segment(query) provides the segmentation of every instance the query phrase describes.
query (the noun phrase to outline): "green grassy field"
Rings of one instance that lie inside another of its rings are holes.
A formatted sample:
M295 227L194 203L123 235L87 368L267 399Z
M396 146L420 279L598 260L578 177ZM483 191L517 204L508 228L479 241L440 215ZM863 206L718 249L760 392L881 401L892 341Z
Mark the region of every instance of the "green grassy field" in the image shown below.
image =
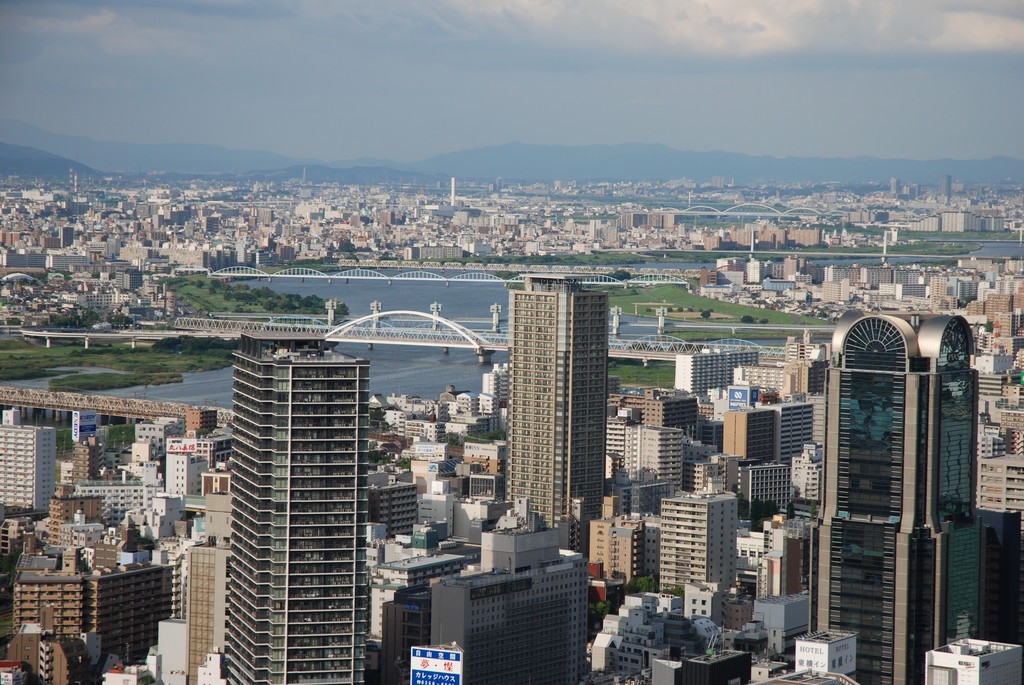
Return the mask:
M317 296L279 293L257 283L249 284L227 284L201 276L171 278L166 282L178 296L198 311L217 312L259 313L325 315L325 300ZM338 303L336 313L342 317L349 311L343 303Z
M659 307L666 307L670 309L666 318L680 320L690 318L698 322L703 321L699 316L686 316L687 312L670 310L692 310L690 312L712 311L712 321L727 323L738 323L743 316L749 316L755 321L765 320L773 324L819 324L828 322L821 319L761 308L725 302L692 294L679 285L663 285L644 289L609 290L609 305L623 308L623 314L636 314L646 316L656 316L655 310Z
M609 359L608 374L619 377L623 388L638 387L658 387L669 388L673 387L675 380L675 366L673 362L667 361L652 361L648 367L644 367L640 360L626 359Z
M183 379L180 373L168 372L164 373L141 374L93 373L78 373L54 379L48 382L50 390L89 391L104 390L144 385L156 385L179 382Z
M93 345L87 350L79 345L56 345L50 348L36 346L20 340L0 340L0 381L42 378L68 372L52 371L55 367L99 367L133 372L129 374L114 374L105 372L81 373L50 381L50 389L81 390L100 390L138 385L180 382L182 372L207 371L232 365L232 344L217 340L183 339L187 341L179 345L172 340L166 340L154 346L140 346L133 350L129 344Z

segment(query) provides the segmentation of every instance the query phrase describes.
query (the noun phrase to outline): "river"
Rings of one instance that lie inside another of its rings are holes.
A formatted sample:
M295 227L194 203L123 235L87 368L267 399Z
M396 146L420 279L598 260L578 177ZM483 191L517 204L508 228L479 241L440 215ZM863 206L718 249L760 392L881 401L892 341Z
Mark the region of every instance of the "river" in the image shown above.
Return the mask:
M394 282L390 286L370 281L328 282L317 279L301 280L281 279L269 283L265 281L245 281L252 287L267 286L279 292L334 298L347 304L350 318L370 314L372 301L380 302L383 311L404 309L427 313L434 302L441 304L440 316L470 324L474 328L489 328L491 304L500 304L503 327L508 305L508 293L502 284L485 282L455 283L449 286L428 282ZM480 364L472 353L460 349L445 355L440 349L378 345L373 351L362 345L340 345L338 350L371 360L371 392L385 395L395 393L434 397L450 384L461 390L480 392L482 374L491 370L493 363L507 362L507 353L495 353L490 364ZM113 389L102 393L120 397L141 397L149 399L231 407L231 368L213 371L183 374L183 383ZM622 333L635 335L654 334L653 322L649 319L636 321L627 313L623 316ZM684 269L715 265L704 262L665 262L645 266ZM988 250L1004 250L1010 243L986 245L974 254L981 256ZM33 387L46 387L47 379L11 383ZM866 259L838 259L833 262L874 261ZM721 336L712 331L711 337L731 337L723 330Z

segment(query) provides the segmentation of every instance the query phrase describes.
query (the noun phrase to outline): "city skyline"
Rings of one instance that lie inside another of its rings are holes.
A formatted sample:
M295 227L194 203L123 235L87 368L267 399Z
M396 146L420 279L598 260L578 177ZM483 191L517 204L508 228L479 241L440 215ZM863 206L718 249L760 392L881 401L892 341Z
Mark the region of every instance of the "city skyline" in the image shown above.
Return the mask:
M1024 140L1017 134L1014 113L1023 106L1024 10L1012 3L976 2L948 6L919 2L897 8L836 3L767 8L740 0L710 7L688 2L670 5L654 0L627 7L610 1L582 8L567 4L541 8L520 0L493 7L453 0L426 8L386 2L356 9L344 4L237 2L145 3L10 2L1 6L0 117L22 120L59 133L130 142L191 142L339 160L373 156L410 162L440 153L511 142L578 145L635 142L661 143L683 150L713 150L782 156L952 158L1024 157Z
M53 682L236 685L255 683L398 683L430 670L433 682L568 684L808 681L808 672L847 674L863 685L943 682L970 672L1020 681L1020 497L1024 451L1024 213L1019 185L973 184L945 172L920 185L901 175L881 184L741 187L719 177L708 183L534 183L493 178L463 184L346 186L309 180L271 184L115 175L67 193L67 180L7 179L0 186L0 260L5 330L0 383L8 480L0 548L11 571L13 632L4 669L37 673ZM147 389L175 385L174 402L155 402ZM47 485L30 507L21 492Z

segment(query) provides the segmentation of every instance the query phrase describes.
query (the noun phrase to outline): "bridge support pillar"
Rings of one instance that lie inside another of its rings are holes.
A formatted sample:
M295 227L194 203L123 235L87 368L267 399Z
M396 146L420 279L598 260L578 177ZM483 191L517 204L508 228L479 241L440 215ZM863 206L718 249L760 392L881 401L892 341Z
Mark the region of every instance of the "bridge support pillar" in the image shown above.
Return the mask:
M642 366L647 369L650 365L650 360L646 358L645 357L642 361Z
M490 364L494 351L492 350L478 349L476 353L478 358L479 363L484 364Z
M47 337L45 340L45 344L46 348L51 348L52 343L51 338Z
M88 337L87 335L84 339L84 349L89 349L89 346L90 342Z
M449 355L449 349L446 345L445 347L442 347L442 353L447 355L448 353Z
M137 341L137 339L133 337L131 340L131 347L132 349L136 349Z
M368 343L367 345L367 349L369 350L373 350L373 343Z
M328 278L328 284L333 284L333 278Z

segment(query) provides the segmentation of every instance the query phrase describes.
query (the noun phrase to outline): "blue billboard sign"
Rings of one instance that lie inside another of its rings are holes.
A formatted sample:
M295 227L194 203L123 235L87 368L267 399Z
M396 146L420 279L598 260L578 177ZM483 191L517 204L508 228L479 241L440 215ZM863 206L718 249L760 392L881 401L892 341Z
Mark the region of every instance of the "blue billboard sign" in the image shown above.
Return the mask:
M98 416L97 412L91 410L73 411L73 416L72 439L76 442L83 438L95 436L97 432L98 420Z
M728 392L728 406L730 410L735 409L752 406L759 400L759 388L746 386L731 386Z

